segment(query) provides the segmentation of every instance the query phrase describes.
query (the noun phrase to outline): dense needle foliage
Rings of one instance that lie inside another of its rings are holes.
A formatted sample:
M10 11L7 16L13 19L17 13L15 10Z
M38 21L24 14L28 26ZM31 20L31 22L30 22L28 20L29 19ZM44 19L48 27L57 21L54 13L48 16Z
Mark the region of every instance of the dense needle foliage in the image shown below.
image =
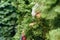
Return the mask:
M60 40L60 0L0 0L0 40L20 40L21 38L21 33L24 29L25 33L27 40ZM40 11L41 17L39 19L35 18L33 19L31 14L32 10L32 7L37 3L39 4L38 10ZM34 21L35 25L31 26L28 25L31 23L33 23Z

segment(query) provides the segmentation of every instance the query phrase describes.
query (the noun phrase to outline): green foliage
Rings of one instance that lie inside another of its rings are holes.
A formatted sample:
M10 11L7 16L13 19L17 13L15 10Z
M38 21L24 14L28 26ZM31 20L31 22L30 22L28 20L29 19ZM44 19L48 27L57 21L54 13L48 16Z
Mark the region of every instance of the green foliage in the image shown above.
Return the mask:
M8 40L8 36L10 40L10 36L11 38L14 34L12 36L12 32L16 33L15 32L15 27L17 23L16 24L17 19L16 8L12 6L9 0L6 1L2 0L1 0L0 5L0 40Z
M21 32L24 30L25 30L25 34L27 38L27 40L55 40L56 37L52 37L52 35L55 36L55 34L59 34L60 30L60 29L58 31L58 28L60 28L60 4L60 0L1 0L0 5L0 40L20 40L21 36ZM32 8L35 4L36 3L40 4L39 5L38 9L41 13L41 18L39 19L35 18L34 20L31 15ZM33 22L37 22L36 23L33 27L28 25ZM46 36L47 34L47 38Z
M51 40L60 40L60 29L58 28L56 29L54 29L49 31L49 35L47 35L48 39Z

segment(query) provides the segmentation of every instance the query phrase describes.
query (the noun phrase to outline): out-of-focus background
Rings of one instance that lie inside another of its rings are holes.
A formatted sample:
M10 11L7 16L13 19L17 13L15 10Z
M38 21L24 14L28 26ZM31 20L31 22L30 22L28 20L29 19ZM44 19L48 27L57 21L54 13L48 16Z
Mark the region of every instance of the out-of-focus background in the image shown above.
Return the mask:
M22 39L22 35L24 35L26 40L60 40L60 0L0 0L0 40L22 40L21 37ZM34 5L38 4L38 7ZM21 32L24 31L23 33Z

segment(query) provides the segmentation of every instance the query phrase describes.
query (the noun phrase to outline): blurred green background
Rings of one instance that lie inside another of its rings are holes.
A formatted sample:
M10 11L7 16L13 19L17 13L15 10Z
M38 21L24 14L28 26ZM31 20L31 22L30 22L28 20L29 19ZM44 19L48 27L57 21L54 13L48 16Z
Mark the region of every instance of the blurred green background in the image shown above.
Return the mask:
M20 40L21 38L21 33L24 29L25 31L25 33L27 40L60 40L60 0L0 0L0 40ZM40 10L41 14L41 18L40 19L34 18L36 19L33 19L31 14L32 10L32 8L37 2L39 4L39 8L38 9ZM36 23L32 28L28 25L33 22L37 22ZM42 8L41 6L42 4Z

